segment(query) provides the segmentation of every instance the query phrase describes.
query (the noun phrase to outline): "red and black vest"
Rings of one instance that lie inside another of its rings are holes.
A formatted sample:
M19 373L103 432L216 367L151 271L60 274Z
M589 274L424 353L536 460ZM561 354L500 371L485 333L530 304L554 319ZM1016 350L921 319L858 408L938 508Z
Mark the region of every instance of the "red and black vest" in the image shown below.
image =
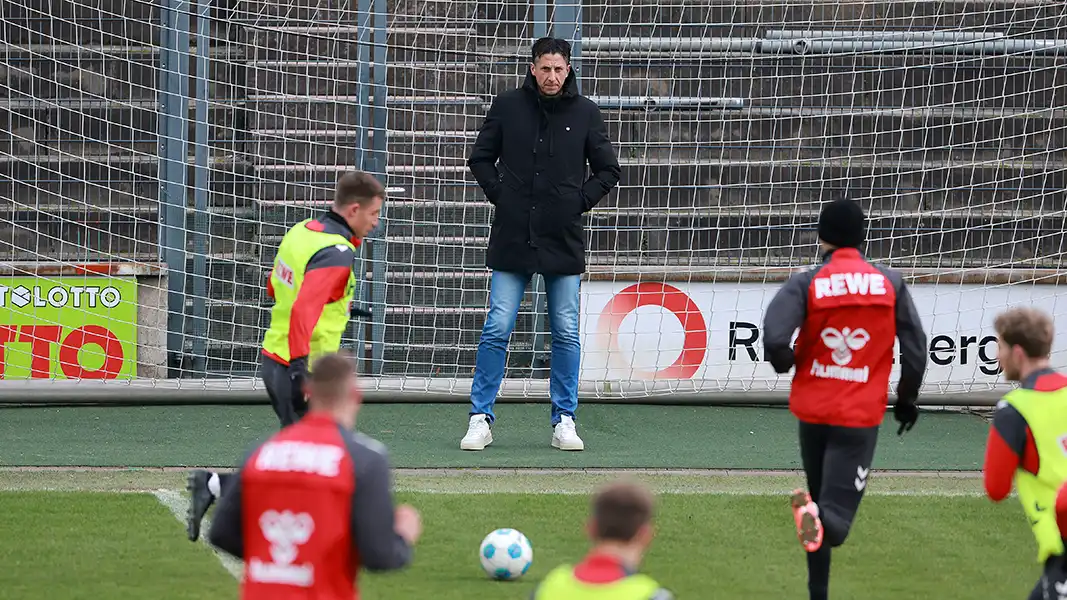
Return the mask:
M353 462L336 423L327 416L310 414L299 422L282 430L256 450L243 468L241 485L242 521L245 552L245 575L241 591L243 600L330 599L359 600L356 579L359 562L354 547L351 530L352 496L356 486Z
M794 349L796 370L791 386L790 409L799 419L811 423L859 427L873 427L881 424L888 400L888 384L893 362L896 333L896 292L892 281L876 267L865 261L858 251L853 249L838 249L814 276L808 290L806 316Z

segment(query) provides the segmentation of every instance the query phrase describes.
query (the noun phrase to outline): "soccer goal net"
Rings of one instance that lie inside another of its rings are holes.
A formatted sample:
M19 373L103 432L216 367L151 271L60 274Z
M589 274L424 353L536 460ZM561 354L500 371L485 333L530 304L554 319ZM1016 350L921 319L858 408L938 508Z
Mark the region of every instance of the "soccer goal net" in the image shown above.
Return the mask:
M345 171L360 169L377 174L390 189L381 224L359 249L357 301L375 317L351 322L344 345L358 356L366 388L384 398L461 400L468 395L491 281L484 260L494 212L465 166L471 146L493 96L523 84L534 39L549 34L570 40L580 91L599 105L623 169L621 183L584 221L588 268L581 291L582 398L758 400L789 390L763 359L761 332L766 305L788 274L819 262L815 226L821 203L842 197L857 200L870 218L865 254L905 273L930 341L926 399L965 403L1002 387L992 323L997 312L1019 303L1044 308L1067 330L1067 298L1062 290L1067 178L1064 168L1067 15L1056 2L812 0L522 0L0 0L0 241L0 351L6 394L83 397L103 388L111 399L190 392L195 397L262 397L256 377L271 301L264 288L276 248L289 226L328 210L334 182ZM543 282L535 276L521 306L510 346L501 398L547 398L552 353ZM1064 337L1055 341L1053 362L1063 361Z

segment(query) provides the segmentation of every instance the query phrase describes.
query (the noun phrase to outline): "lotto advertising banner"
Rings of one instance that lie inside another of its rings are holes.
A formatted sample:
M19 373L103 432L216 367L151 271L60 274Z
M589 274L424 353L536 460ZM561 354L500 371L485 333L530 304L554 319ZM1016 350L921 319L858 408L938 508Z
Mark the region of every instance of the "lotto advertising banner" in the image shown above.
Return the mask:
M0 376L4 379L127 379L136 375L137 325L137 283L135 278L49 276L45 277L0 277Z
M786 390L792 373L779 377L763 359L762 331L765 309L782 284L642 283L583 282L581 332L583 349L581 380L628 381L667 379L703 380L722 389L748 389L756 382L771 382L775 385L756 388ZM1057 332L1052 358L1053 366L1067 366L1067 290L1053 286L1022 284L996 287L950 284L908 286L928 337L929 357L924 390L956 391L984 389L1000 382L996 338L992 323L997 313L1013 305L1039 306L1054 316ZM861 325L852 330L823 332L822 340L833 349L834 365L820 365L822 376L862 380L864 370L852 362L870 336ZM899 348L890 383L899 377Z

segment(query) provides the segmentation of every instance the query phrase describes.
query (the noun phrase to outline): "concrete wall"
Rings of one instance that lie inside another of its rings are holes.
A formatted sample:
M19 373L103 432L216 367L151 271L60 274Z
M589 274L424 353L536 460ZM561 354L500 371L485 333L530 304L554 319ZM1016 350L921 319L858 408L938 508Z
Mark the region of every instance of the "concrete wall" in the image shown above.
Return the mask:
M138 276L138 353L137 378L161 379L167 377L167 298L168 280L166 274L155 276Z

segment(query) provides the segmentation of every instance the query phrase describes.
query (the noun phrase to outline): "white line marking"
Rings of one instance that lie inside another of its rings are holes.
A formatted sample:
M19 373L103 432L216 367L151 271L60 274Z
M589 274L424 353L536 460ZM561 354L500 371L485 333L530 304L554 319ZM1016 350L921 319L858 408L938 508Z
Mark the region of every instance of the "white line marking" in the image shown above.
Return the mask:
M421 493L437 495L473 495L492 494L555 495L565 496L574 495L590 495L590 489L571 489L537 490L524 489L520 492L510 492L499 489L466 487L462 489L396 485L395 490L399 492ZM762 497L788 496L788 491L763 489L747 490L714 490L686 488L656 487L655 494L675 495ZM869 491L864 496L936 497L947 498L984 497L984 493L953 490L897 490Z
M186 511L188 500L179 492L175 490L161 489L152 492L159 502L165 506L183 526L183 532L186 519ZM222 565L237 581L241 581L243 574L243 564L230 556L213 548L202 534L199 541L212 550ZM205 533L210 527L210 519L206 518L202 521L201 534Z

